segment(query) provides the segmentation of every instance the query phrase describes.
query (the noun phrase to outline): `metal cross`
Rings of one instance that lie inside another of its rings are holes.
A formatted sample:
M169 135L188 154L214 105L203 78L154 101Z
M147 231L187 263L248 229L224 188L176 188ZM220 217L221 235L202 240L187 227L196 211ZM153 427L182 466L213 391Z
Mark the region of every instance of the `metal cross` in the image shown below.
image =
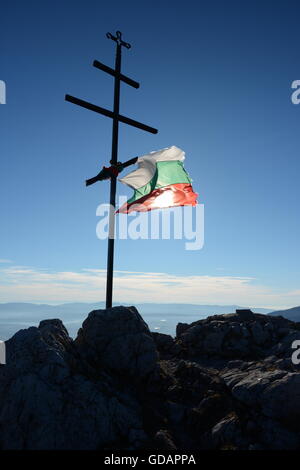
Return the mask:
M113 119L112 134L111 167L103 169L97 176L86 181L87 186L101 180L109 178L111 182L110 187L110 202L109 225L108 252L107 259L107 273L106 296L106 308L112 307L113 281L114 247L115 217L116 181L116 177L120 163L118 161L118 139L119 121L154 134L158 132L156 129L134 120L119 114L120 100L120 83L121 81L135 88L139 88L139 83L129 78L121 73L121 52L122 46L130 50L131 45L123 41L121 32L117 31L115 36L110 33L106 34L107 38L116 42L116 47L115 68L113 69L96 60L93 62L93 66L113 76L114 78L114 98L113 111L111 111L83 100L74 97L70 95L65 95L65 100L90 110L111 118ZM121 166L125 167L136 162L138 158L133 158Z

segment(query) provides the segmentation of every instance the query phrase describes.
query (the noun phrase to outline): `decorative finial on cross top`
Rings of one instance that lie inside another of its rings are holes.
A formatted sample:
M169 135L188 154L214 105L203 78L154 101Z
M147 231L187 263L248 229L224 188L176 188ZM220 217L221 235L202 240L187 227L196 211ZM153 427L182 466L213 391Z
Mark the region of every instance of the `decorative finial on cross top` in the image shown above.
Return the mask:
M108 32L106 35L108 39L111 39L115 41L119 46L123 46L130 50L131 46L131 45L122 40L122 32L118 31L117 31L115 36Z

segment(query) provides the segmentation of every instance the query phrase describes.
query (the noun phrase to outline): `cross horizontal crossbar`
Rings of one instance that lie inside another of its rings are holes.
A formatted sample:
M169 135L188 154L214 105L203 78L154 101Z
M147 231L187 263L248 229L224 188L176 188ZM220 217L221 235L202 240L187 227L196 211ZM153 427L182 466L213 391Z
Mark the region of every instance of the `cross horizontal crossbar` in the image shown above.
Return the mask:
M157 134L158 130L134 120L108 110L99 106L90 103L67 94L65 96L65 100L72 103L93 111L111 118L114 119L115 117L119 121L132 126L148 132L153 134Z
M140 84L137 82L122 74L118 74L115 70L98 61L99 60L94 60L93 65L95 67L115 77L119 77L120 80L133 87L137 89L140 87Z

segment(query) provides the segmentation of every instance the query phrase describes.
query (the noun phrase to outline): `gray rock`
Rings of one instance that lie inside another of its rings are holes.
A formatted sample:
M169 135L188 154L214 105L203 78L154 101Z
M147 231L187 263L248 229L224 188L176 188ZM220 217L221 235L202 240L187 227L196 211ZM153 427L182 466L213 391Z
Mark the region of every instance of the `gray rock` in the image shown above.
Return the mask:
M237 437L241 434L240 429L239 419L235 416L227 416L214 426L211 432L212 438L214 442L216 447L221 446L224 444L230 444L235 443Z
M223 341L225 336L225 332L220 329L214 329L214 330L208 333L205 337L203 341L203 350L209 354L212 353L221 353Z
M168 430L161 430L156 433L156 434L154 438L155 444L155 448L156 446L159 450L170 451L176 451L177 448L173 441L173 440Z
M180 337L184 332L185 331L190 327L190 325L186 323L178 323L176 327L176 337Z
M18 332L11 340L7 341L7 365L0 370L0 448L5 449L95 449L119 441L121 435L130 444L131 429L142 429L142 422L138 405L131 407L104 391L102 385L93 382L80 375L71 372L68 362L68 349L72 343L62 323L56 320L41 322L40 328L31 328Z
M282 338L281 338L279 342L275 342L274 346L271 347L269 351L269 355L274 355L280 357L285 357L291 359L292 354L294 350L292 349L292 345L294 341L298 340L299 342L300 338L300 331L296 330L289 329L289 333L287 334Z
M168 417L170 421L176 424L178 424L183 420L186 409L184 405L174 402L169 401L167 404L168 408Z
M237 308L236 313L240 318L241 320L245 321L249 321L254 320L255 316L253 312L249 309L238 309Z
M259 367L249 371L249 370L237 372L231 371L225 372L222 376L232 391L233 396L244 404L255 409L259 408L264 416L278 420L290 424L300 421L300 374L281 370L274 370L266 371Z
M81 328L75 341L70 338L66 329L60 320L44 320L39 326L21 330L7 342L7 365L0 367L0 449L143 449L151 447L172 451L184 449L300 449L300 367L291 363L292 342L300 339L299 325L280 317L272 317L247 311L215 316L186 325L179 326L177 338L149 331L148 327L134 307L116 307L111 309L91 312Z
M285 428L276 421L269 419L263 419L261 418L258 423L259 425L259 432L257 436L259 436L261 444L260 445L260 449L279 450L294 450L299 449L299 442L300 444L299 434L292 432Z
M152 332L152 337L155 343L155 345L159 354L160 359L169 359L175 356L175 357L179 355L181 352L181 348L179 344L175 342L175 341L172 336L156 332Z
M265 343L269 339L269 335L267 331L263 329L262 325L258 322L256 320L251 326L251 330L255 344L261 345Z
M112 309L92 311L84 322L75 341L75 345L83 356L97 366L117 373L125 374L129 377L136 379L144 378L150 374L154 373L157 368L158 355L154 341L147 325L134 307L113 307Z

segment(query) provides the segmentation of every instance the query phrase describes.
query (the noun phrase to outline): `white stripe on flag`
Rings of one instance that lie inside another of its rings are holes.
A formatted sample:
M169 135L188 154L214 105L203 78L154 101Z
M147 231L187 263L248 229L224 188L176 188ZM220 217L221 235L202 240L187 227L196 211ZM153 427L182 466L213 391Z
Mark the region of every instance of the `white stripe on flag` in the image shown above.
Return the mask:
M131 172L122 178L119 178L119 181L129 186L134 189L140 188L150 182L155 174L156 168L156 162L161 161L183 161L185 157L185 152L179 148L175 146L171 146L171 147L156 151L150 153L145 155L138 158L138 169Z

